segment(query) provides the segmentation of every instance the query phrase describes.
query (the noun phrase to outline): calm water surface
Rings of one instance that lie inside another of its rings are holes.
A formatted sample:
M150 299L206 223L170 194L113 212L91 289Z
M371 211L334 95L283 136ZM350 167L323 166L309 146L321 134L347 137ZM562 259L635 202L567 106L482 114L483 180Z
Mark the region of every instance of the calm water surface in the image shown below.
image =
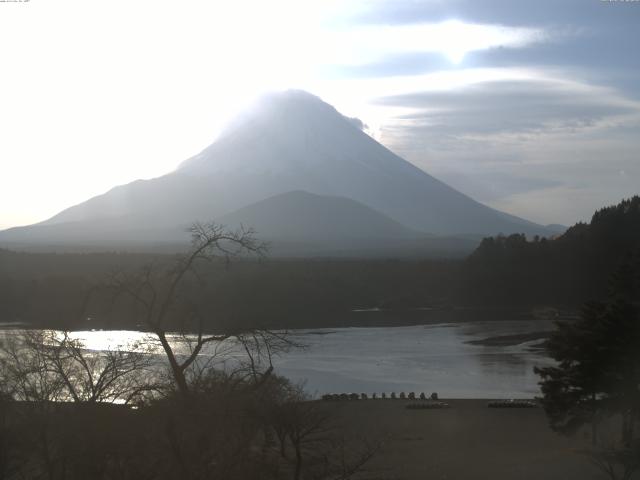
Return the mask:
M297 350L275 359L274 364L277 372L296 382L305 382L305 389L310 395L318 396L325 393L360 392L371 393L410 391L430 393L436 391L443 398L529 398L539 394L538 379L533 370L534 365L549 365L551 361L538 352L529 349L540 340L512 346L487 346L471 345L464 342L493 336L518 334L552 329L551 322L531 321L497 321L398 327L319 329L293 331L293 339L308 346L303 350ZM73 334L83 340L88 348L99 350L145 338L145 334L138 332L112 332L92 331ZM212 355L211 349L202 355Z
M529 398L539 394L538 379L533 370L534 365L547 365L552 363L540 353L531 351L529 347L539 341L504 347L470 345L464 342L493 336L532 332L552 328L549 323L519 321L509 322L502 321L478 323L376 328L356 328L317 330L297 333L297 339L310 345L307 350L292 352L275 363L281 373L295 381L306 381L306 390L312 394L351 392L430 392L437 391L442 398Z

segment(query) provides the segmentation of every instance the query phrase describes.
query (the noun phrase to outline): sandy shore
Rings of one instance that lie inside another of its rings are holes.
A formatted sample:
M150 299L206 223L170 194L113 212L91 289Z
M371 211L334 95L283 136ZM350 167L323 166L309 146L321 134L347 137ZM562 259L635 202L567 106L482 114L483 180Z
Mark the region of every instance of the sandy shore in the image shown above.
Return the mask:
M541 480L584 480L604 478L578 451L588 445L588 438L568 439L549 430L544 412L541 408L529 409L488 409L486 400L445 400L452 408L445 409L411 410L404 408L408 401L394 400L366 400L364 401L336 402L339 412L352 434L382 440L382 446L377 456L369 463L366 478L406 480L444 479Z

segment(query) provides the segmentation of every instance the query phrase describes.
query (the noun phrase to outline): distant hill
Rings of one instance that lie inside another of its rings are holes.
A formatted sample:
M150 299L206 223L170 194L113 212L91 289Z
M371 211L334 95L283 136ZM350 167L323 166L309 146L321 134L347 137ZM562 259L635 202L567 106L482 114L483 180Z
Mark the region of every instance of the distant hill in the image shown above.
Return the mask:
M317 195L299 190L278 195L245 207L219 218L219 222L233 229L248 225L255 229L257 237L268 242L270 255L278 257L330 256L335 257L368 257L389 256L391 251L395 257L462 257L472 252L481 239L476 237L464 238L436 237L411 229L364 205L348 198Z
M251 225L257 232L259 237L267 239L282 238L297 241L314 241L318 242L333 241L345 238L362 239L416 238L425 237L425 233L412 230L384 215L358 202L347 198L318 195L302 191L295 191L277 195L245 207L219 218L219 222L230 227L236 227L240 225Z
M567 226L559 224L549 224L545 226L546 230L553 232L558 235L564 234L568 228Z
M232 123L211 146L181 164L177 170L161 177L149 180L140 180L118 187L70 208L39 224L0 232L0 246L9 242L36 245L83 245L170 244L178 241L186 226L194 222L224 219L238 211L273 197L295 191L303 191L321 196L348 199L368 209L335 211L336 221L328 222L325 209L312 208L303 223L288 225L286 215L279 215L279 231L296 232L302 238L316 238L314 223L336 226L346 222L346 211L365 215L365 220L349 219L351 231L342 230L346 247L355 238L385 238L391 230L420 232L444 237L519 233L547 235L556 234L555 230L497 211L479 203L436 179L390 151L359 129L355 123L315 96L301 91L288 91L267 96ZM277 202L272 201L259 208L270 208L270 216L275 219L273 209ZM268 226L254 214L251 221L260 222L263 231ZM361 226L364 230L361 235L354 235L354 226ZM403 250L397 246L388 251L392 255ZM371 211L377 212L379 220L373 221ZM362 251L367 251L369 246L361 243ZM308 232L301 232L302 224L308 228Z

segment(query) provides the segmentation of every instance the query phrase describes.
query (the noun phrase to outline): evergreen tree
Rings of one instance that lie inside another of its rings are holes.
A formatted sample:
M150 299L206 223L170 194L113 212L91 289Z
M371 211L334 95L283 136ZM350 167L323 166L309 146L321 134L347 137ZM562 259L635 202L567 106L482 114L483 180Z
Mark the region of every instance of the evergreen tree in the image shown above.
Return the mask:
M547 352L557 362L557 366L541 368L536 367L535 372L543 378L540 383L543 396L542 402L553 430L566 434L571 434L586 424L591 424L593 442L597 439L596 431L598 423L603 411L603 405L606 394L606 360L599 346L602 329L602 319L606 311L606 305L598 302L592 302L584 306L580 321L574 323L568 322L557 322L557 329L546 343Z
M640 316L638 307L633 303L634 279L638 277L626 264L613 276L611 298L607 303L593 302L586 304L578 322L559 322L555 331L546 344L547 352L557 362L556 366L535 369L541 377L542 400L552 428L563 433L572 433L587 423L591 424L594 444L597 438L596 428L599 421L614 414L620 414L623 419L621 441L626 446L630 446L635 437L634 427L640 414Z

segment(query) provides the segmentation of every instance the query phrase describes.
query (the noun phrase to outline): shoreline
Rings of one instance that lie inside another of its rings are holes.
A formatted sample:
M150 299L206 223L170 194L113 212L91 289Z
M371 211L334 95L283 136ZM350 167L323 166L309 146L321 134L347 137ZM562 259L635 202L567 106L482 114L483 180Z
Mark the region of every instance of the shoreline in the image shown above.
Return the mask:
M553 331L551 330L545 330L541 331L537 331L519 334L492 336L477 340L464 341L465 344L481 346L493 346L504 347L520 345L526 343L540 340L540 343L532 346L531 348L544 348L538 346L544 343L544 341L548 339Z
M256 324L251 328L267 330L317 330L335 328L370 328L424 326L451 324L514 321L545 322L561 320L569 321L575 318L574 314L568 312L553 316L539 315L534 307L474 307L461 306L457 307L426 307L387 309L353 309L348 311L320 313L309 313L309 318L299 322L289 320L271 324ZM93 324L66 326L69 332L94 331L114 331L149 332L141 325L130 326L126 325L119 326ZM0 322L0 330L15 329L45 329L64 330L66 325L38 325L15 322ZM523 342L499 344L491 343L503 341L497 337L488 337L481 340L488 346L503 346L516 345ZM219 334L224 333L215 329L205 331L204 334ZM503 339L507 341L516 341L515 335L513 340ZM178 332L168 331L167 333L173 334ZM483 343L472 343L478 345Z

